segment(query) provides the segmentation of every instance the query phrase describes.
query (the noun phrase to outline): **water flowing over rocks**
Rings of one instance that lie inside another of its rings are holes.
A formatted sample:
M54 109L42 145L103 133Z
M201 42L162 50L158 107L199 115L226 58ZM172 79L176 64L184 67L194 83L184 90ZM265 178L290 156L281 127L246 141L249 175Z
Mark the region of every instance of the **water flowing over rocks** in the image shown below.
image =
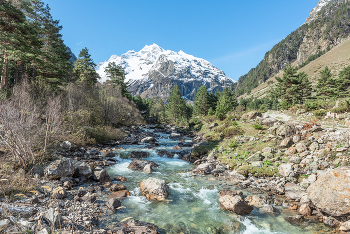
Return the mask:
M151 161L144 160L140 159L135 159L129 164L128 168L132 170L137 170L141 171L145 169L144 168L148 165L152 166L150 167L153 168L151 167L157 168L158 166L157 164Z

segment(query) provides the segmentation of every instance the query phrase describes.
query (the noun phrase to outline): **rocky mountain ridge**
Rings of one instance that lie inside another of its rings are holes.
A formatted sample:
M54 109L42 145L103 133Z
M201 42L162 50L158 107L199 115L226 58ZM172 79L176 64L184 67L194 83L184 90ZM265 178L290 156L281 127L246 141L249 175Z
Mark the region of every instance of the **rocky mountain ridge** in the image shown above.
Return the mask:
M246 74L240 77L237 84L234 88L238 96L242 95L249 92L260 84L265 82L283 70L286 65L290 64L299 68L303 67L312 61L323 55L348 39L350 34L350 2L346 0L321 0L318 4L312 11L306 22L267 52L263 60L256 67L252 69Z
M182 51L176 52L164 49L155 44L143 47L138 53L132 50L120 56L112 55L109 60L99 63L96 70L100 74L102 83L108 79L104 71L109 62L114 62L124 68L126 75L126 80L130 85L129 90L134 95L139 95L144 98L160 97L165 102L169 96L171 88L176 85L180 87L183 97L189 100L193 101L197 90L201 85L206 85L209 91L214 92L234 84L233 80L226 76L224 72L220 70L206 60L189 55Z

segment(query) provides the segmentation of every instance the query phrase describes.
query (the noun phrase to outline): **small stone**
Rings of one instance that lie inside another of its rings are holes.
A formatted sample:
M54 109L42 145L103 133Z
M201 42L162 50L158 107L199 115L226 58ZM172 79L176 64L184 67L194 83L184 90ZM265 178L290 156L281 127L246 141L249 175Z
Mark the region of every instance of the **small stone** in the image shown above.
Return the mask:
M173 147L173 150L179 150L183 149L179 146L177 145Z
M127 178L119 176L118 176L114 178L115 181L126 182L127 180Z
M130 195L130 192L127 190L119 190L121 191L117 191L109 195L108 198L109 199L113 198L118 199L126 197Z
M152 173L153 169L152 171L152 167L151 164L147 164L143 169L143 172L148 173Z
M110 191L115 192L115 191L126 190L126 187L123 185L118 184L114 184L110 187Z
M307 147L302 143L297 143L295 147L298 153L301 153L307 150Z
M71 190L72 189L72 185L71 185L70 181L66 181L63 183L63 187L68 190Z

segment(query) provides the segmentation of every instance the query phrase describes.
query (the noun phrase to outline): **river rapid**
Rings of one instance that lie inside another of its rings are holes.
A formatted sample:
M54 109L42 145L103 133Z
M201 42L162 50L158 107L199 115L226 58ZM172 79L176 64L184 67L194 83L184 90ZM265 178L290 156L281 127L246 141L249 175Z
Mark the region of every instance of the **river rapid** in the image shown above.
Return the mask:
M230 182L210 176L193 175L190 171L194 168L194 165L188 162L177 158L176 154L173 158L161 157L156 153L160 150L165 150L176 153L176 151L171 149L179 142L169 139L169 134L157 133L157 142L160 146L150 149L145 148L147 144L129 145L118 145L116 152L118 163L112 166L107 169L111 176L123 176L127 178L127 181L121 184L125 185L130 192L131 195L123 200L122 204L125 208L119 210L115 213L109 213L107 220L108 226L112 227L114 224L131 217L135 219L152 223L158 226L162 233L167 233L171 234L186 233L196 234L203 233L229 233L252 234L285 233L328 233L329 229L322 224L313 222L305 222L298 226L290 224L284 220L285 217L298 214L294 211L288 210L288 207L278 206L274 206L280 211L275 214L269 214L261 212L255 208L249 215L240 217L229 211L224 211L219 208L219 191L224 189L233 190L241 190L245 196L252 194L247 191L237 188ZM170 194L166 202L153 202L149 201L143 196L139 186L139 182L150 177L155 177L165 180L168 184ZM122 159L132 151L143 151L148 152L150 156L146 160L152 161L158 164L160 168L155 168L153 173L149 174L139 171L133 171L127 168L132 159ZM182 138L187 142L192 142L191 138ZM182 150L190 150L190 148L183 147Z

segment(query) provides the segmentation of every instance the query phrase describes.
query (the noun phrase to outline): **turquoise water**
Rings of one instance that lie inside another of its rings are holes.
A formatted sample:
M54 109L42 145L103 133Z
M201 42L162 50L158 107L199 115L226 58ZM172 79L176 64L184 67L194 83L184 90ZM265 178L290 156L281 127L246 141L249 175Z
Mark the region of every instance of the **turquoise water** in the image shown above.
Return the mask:
M161 146L154 150L146 149L144 145L125 145L117 146L123 148L116 151L119 154L127 154L133 151L149 151L150 157L146 159L156 162L160 168L155 168L153 174L147 174L142 172L129 170L127 167L132 160L118 158L119 163L107 169L111 176L117 175L126 177L127 181L121 184L125 185L132 194L121 202L124 208L109 216L110 225L131 217L135 219L152 223L156 225L160 228L162 233L194 233L230 233L253 234L284 233L329 233L330 229L326 228L323 224L311 223L306 223L299 227L290 224L284 220L287 215L282 212L276 215L262 213L255 209L250 215L243 217L241 221L236 215L228 211L224 211L219 208L218 195L220 190L225 189L237 190L229 181L221 181L209 176L193 176L189 171L194 167L190 163L176 158L176 154L173 159L158 156L156 151L161 150L173 151L172 149L177 142L168 139L168 135L162 133L158 142ZM155 177L165 180L168 184L170 194L166 202L149 202L142 194L139 187L139 182L150 177ZM242 190L245 195L250 194L246 191ZM281 211L284 207L276 207ZM291 215L297 214L292 212Z

